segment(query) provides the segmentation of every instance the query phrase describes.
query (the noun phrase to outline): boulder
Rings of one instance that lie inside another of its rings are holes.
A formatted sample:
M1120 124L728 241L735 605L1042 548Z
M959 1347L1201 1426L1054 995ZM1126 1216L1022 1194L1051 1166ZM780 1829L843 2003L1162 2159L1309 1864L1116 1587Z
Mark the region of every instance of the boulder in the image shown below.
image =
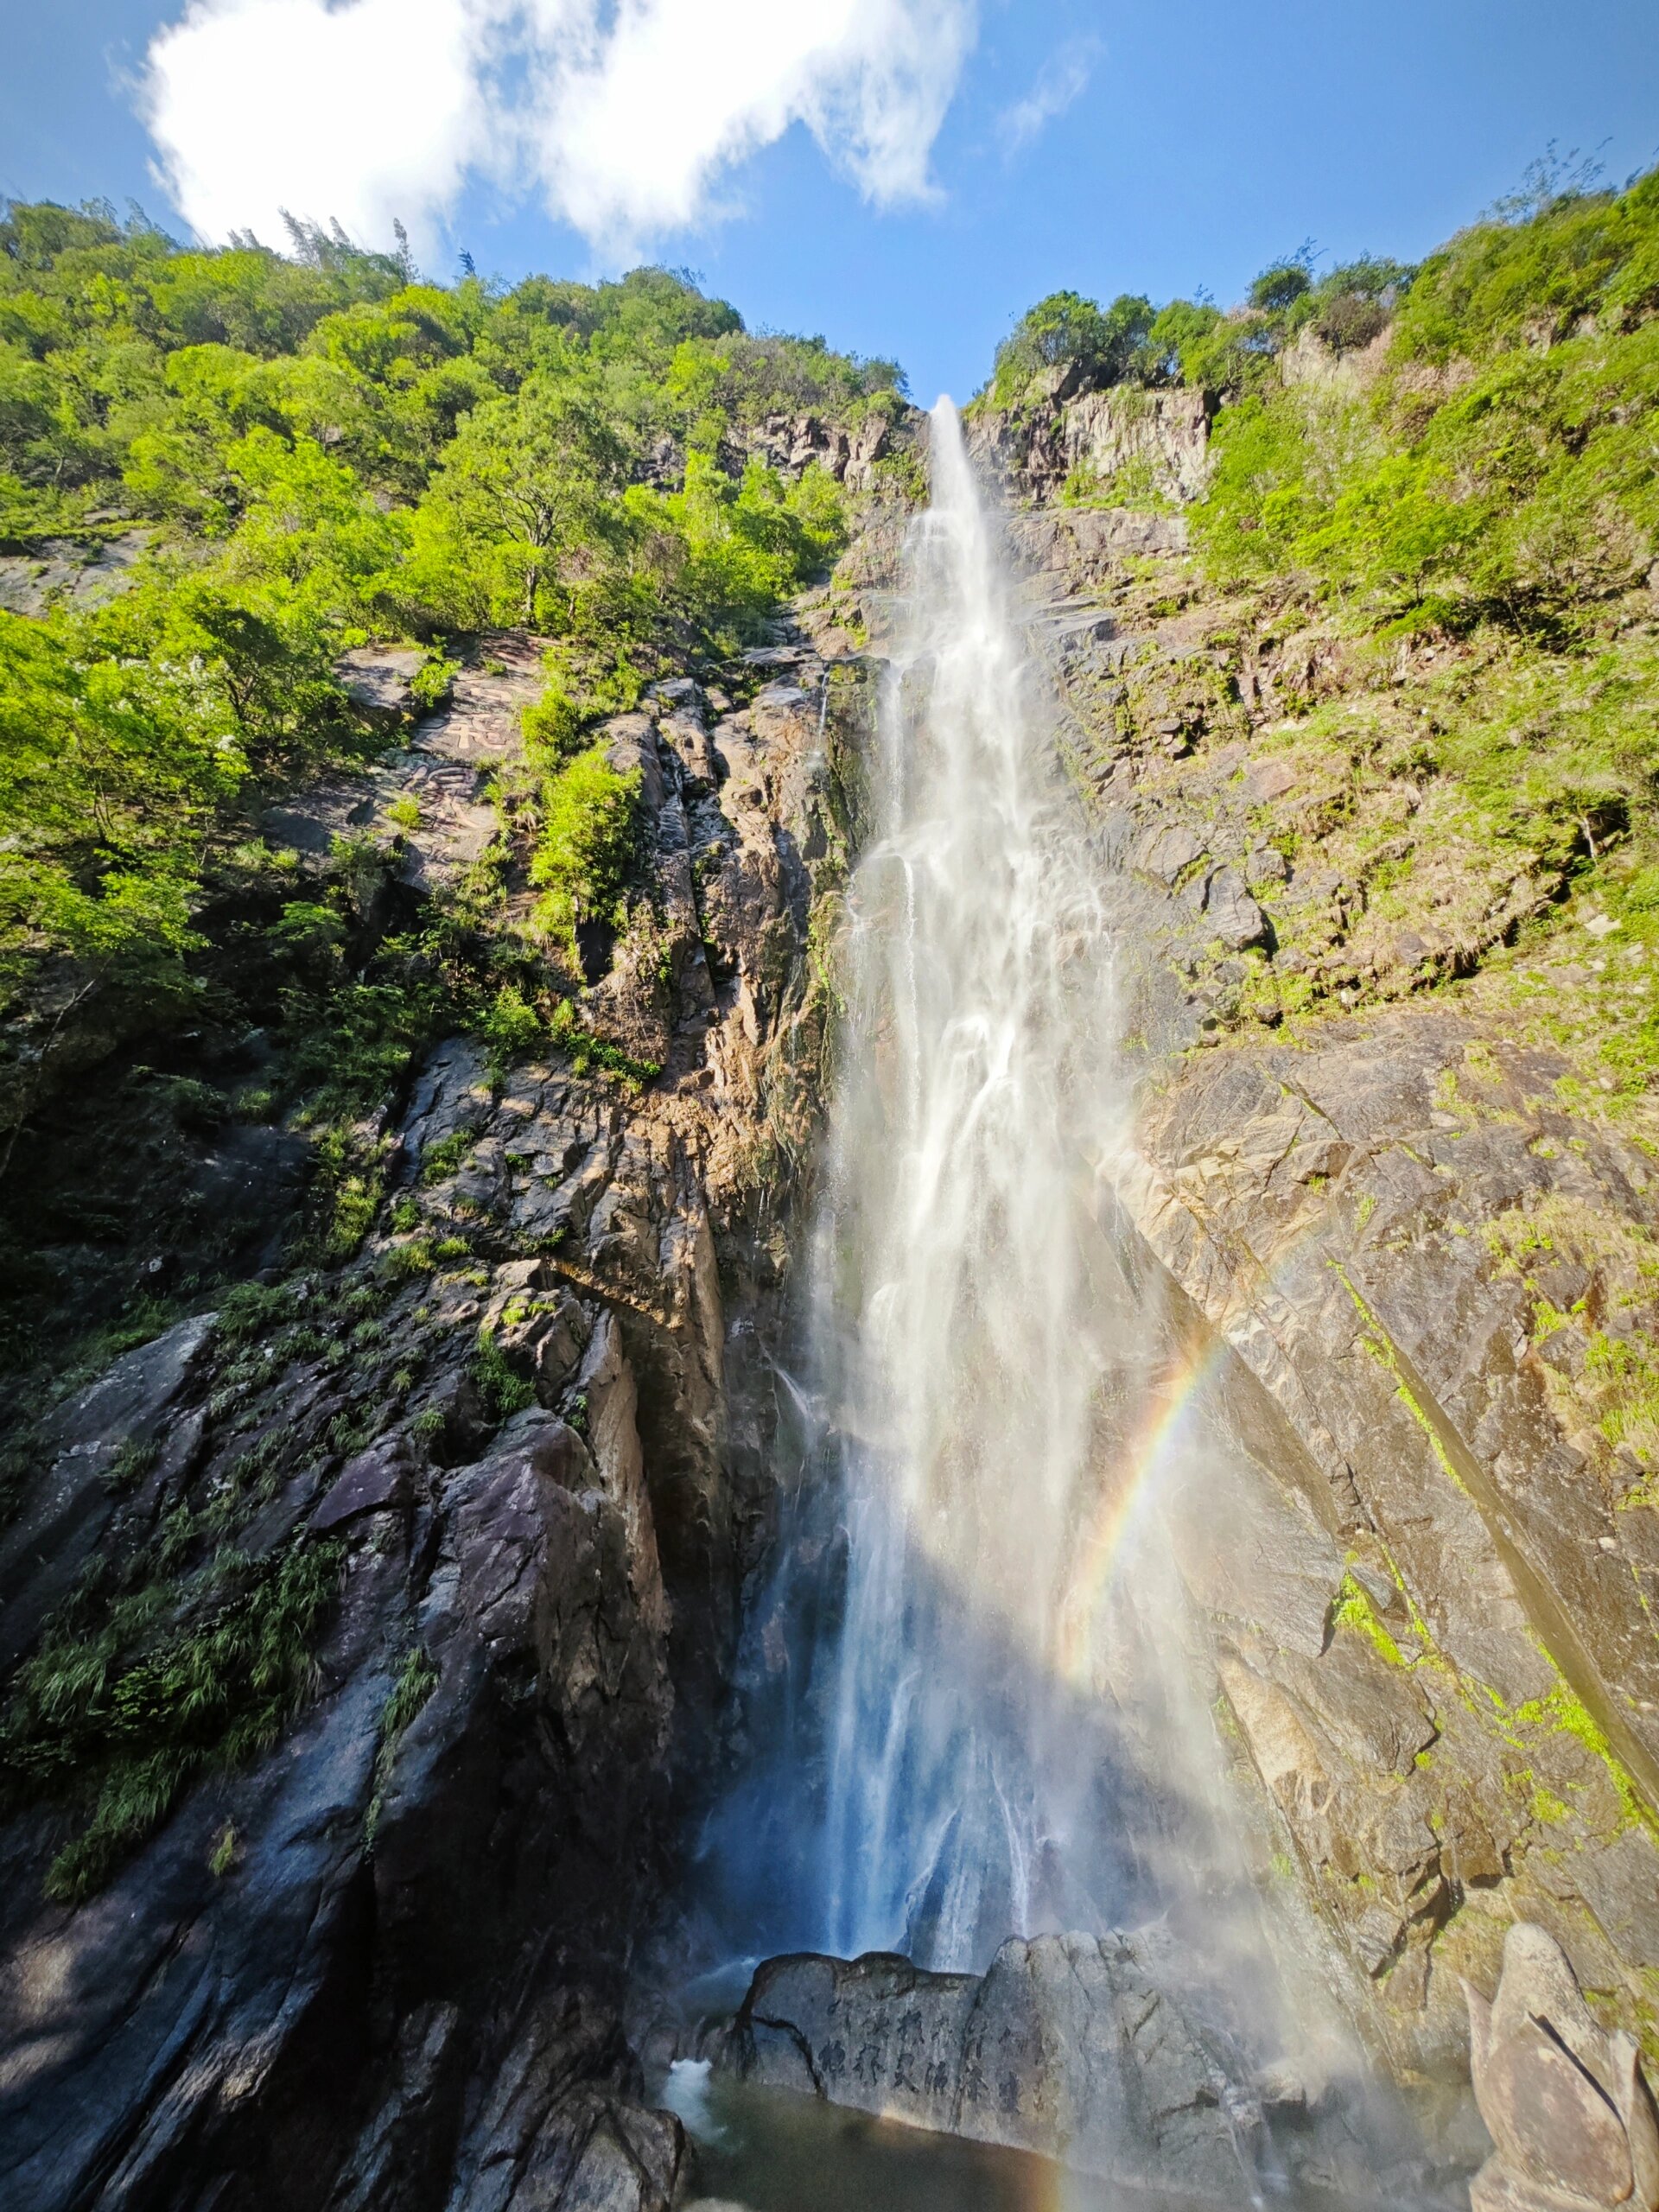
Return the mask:
M983 1976L925 1972L897 1955L873 1954L852 1962L810 1954L767 1961L757 1974L719 2062L739 2076L944 2133L1039 2153L1088 2174L1231 2204L1249 2191L1262 2118L1258 2103L1236 2081L1237 2062L1177 1993L1158 1939L1147 1933L1010 1938Z
M1634 2212L1655 2212L1659 2206L1659 2121L1632 2037L1604 2032L1589 2011L1567 1956L1543 1928L1523 1922L1511 1927L1505 1939L1499 1986L1490 2005L1468 1982L1464 1985L1470 2018L1471 2074L1479 2109L1497 2147L1471 2185L1471 2212L1584 2212L1584 2208L1630 2205Z
M1206 925L1229 950L1236 951L1263 944L1271 933L1267 918L1234 868L1224 865L1209 879L1204 909Z

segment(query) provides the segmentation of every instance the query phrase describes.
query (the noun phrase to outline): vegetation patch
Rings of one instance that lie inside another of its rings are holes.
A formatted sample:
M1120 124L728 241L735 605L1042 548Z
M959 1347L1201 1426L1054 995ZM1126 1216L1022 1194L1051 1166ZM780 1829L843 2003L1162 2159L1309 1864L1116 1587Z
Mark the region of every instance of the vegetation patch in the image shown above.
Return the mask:
M315 1644L336 1599L346 1548L340 1541L299 1541L264 1562L225 1551L175 1587L167 1579L186 1532L164 1527L153 1560L160 1579L120 1591L86 1587L48 1630L39 1650L15 1676L0 1723L3 1802L9 1810L46 1797L83 1807L86 1826L54 1859L46 1880L48 1897L68 1905L81 1903L166 1817L183 1789L205 1770L232 1768L269 1747L315 1685Z
M373 1777L373 1791L365 1817L365 1841L372 1847L402 1738L431 1695L440 1677L437 1665L419 1644L410 1647L399 1675L383 1707Z

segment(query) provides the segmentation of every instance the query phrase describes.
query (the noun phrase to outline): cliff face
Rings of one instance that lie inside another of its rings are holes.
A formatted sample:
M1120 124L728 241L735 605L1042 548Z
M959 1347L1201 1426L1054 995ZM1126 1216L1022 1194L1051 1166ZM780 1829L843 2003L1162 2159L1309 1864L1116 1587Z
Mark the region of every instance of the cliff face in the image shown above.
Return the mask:
M1444 638L1374 645L1279 594L1219 594L1187 552L1179 504L1198 471L1184 454L1160 463L1155 512L1052 505L1057 472L1101 411L1093 395L1058 403L1046 428L990 415L977 438L1009 474L1033 633L1061 696L1060 743L1122 929L1130 1046L1144 1066L1135 1136L1108 1174L1102 1215L1164 1296L1178 1373L1209 1366L1243 1449L1257 1542L1211 1547L1176 1510L1169 1533L1208 1633L1215 1691L1240 1786L1265 1808L1259 1878L1318 1922L1351 2012L1397 2074L1461 2067L1467 2042L1459 1974L1491 1986L1506 1927L1530 1919L1560 1938L1602 2017L1655 2044L1659 1924L1659 1665L1651 1616L1659 1553L1648 1395L1656 1260L1653 1114L1645 1096L1612 1098L1595 1015L1599 996L1646 992L1646 955L1574 881L1569 859L1474 839L1423 735L1494 712L1503 668ZM1637 591L1625 620L1651 627L1656 609Z
M763 1545L770 1495L771 1370L824 1046L823 990L808 955L816 912L841 879L850 820L845 766L863 710L861 683L795 629L730 670L724 693L667 680L605 731L613 766L639 771L645 880L569 1048L503 1062L462 1039L440 1043L361 1141L383 1185L372 1230L350 1259L265 1277L138 1348L44 1418L0 1555L10 1706L0 1937L0 2162L18 2208L208 2206L666 2205L681 2157L678 2123L639 2108L639 2072L619 2026L622 1969L687 1786L707 1757L745 1573ZM368 776L299 791L264 825L307 871L325 868L334 836L407 819L393 890L419 898L493 834L481 777L512 769L537 641L485 639L450 702ZM405 705L407 670L371 652L349 674L366 696ZM604 1072L649 1058L664 1071L645 1089Z

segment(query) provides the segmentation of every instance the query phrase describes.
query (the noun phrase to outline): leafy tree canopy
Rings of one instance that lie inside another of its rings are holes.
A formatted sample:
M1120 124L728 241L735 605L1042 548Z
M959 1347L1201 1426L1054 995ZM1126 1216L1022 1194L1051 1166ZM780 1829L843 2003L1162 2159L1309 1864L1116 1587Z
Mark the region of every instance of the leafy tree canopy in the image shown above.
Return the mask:
M289 221L285 252L245 234L220 251L181 246L137 209L0 202L0 555L91 558L110 537L142 549L116 594L0 620L0 1003L118 988L189 995L196 915L216 870L249 835L258 795L365 743L332 671L341 647L377 637L428 640L519 621L563 641L584 666L625 667L639 641L730 647L841 545L842 494L826 476L787 486L747 454L748 435L772 414L821 413L849 423L903 391L896 367L833 353L822 340L756 334L685 272L648 267L594 287L535 276L510 289L465 270L453 286L423 280L408 253L365 252L337 227ZM562 791L575 874L547 859L543 888L562 931L585 911L577 885L613 882L627 807L587 755L579 720L568 748L586 763Z

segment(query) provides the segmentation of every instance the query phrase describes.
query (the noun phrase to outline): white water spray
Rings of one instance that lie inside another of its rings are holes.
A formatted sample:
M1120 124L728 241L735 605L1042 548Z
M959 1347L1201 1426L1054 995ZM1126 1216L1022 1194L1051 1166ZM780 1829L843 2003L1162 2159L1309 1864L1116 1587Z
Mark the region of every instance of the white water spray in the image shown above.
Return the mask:
M806 1438L804 1478L785 1495L776 1578L751 1615L743 1688L744 1773L709 1822L702 1857L712 1925L741 1950L899 1951L931 1968L982 1969L1007 1936L1161 1925L1169 1970L1217 2031L1274 2056L1294 2050L1316 2081L1353 2076L1353 2054L1304 1926L1282 1899L1264 1904L1230 1798L1210 1710L1215 1660L1184 1579L1210 1547L1243 1541L1273 1478L1231 1430L1211 1352L1165 1304L1109 1193L1131 1125L1128 1062L1115 958L1124 892L1096 851L1062 770L1048 685L1033 663L952 407L932 416L932 505L912 529L903 618L883 695L865 849L849 895L848 1010L814 1251L809 1388L791 1399Z
M851 898L849 1021L817 1252L817 1358L841 1449L848 1541L846 1589L829 1726L823 1940L842 1952L887 1943L944 1966L980 1960L1008 1930L1077 1924L1101 1913L1100 1774L1062 1666L1062 1637L1113 1333L1092 1244L1092 1173L1120 1109L1110 944L1029 665L953 407L943 401L932 417L932 506L912 533L907 613L882 703L876 817Z

